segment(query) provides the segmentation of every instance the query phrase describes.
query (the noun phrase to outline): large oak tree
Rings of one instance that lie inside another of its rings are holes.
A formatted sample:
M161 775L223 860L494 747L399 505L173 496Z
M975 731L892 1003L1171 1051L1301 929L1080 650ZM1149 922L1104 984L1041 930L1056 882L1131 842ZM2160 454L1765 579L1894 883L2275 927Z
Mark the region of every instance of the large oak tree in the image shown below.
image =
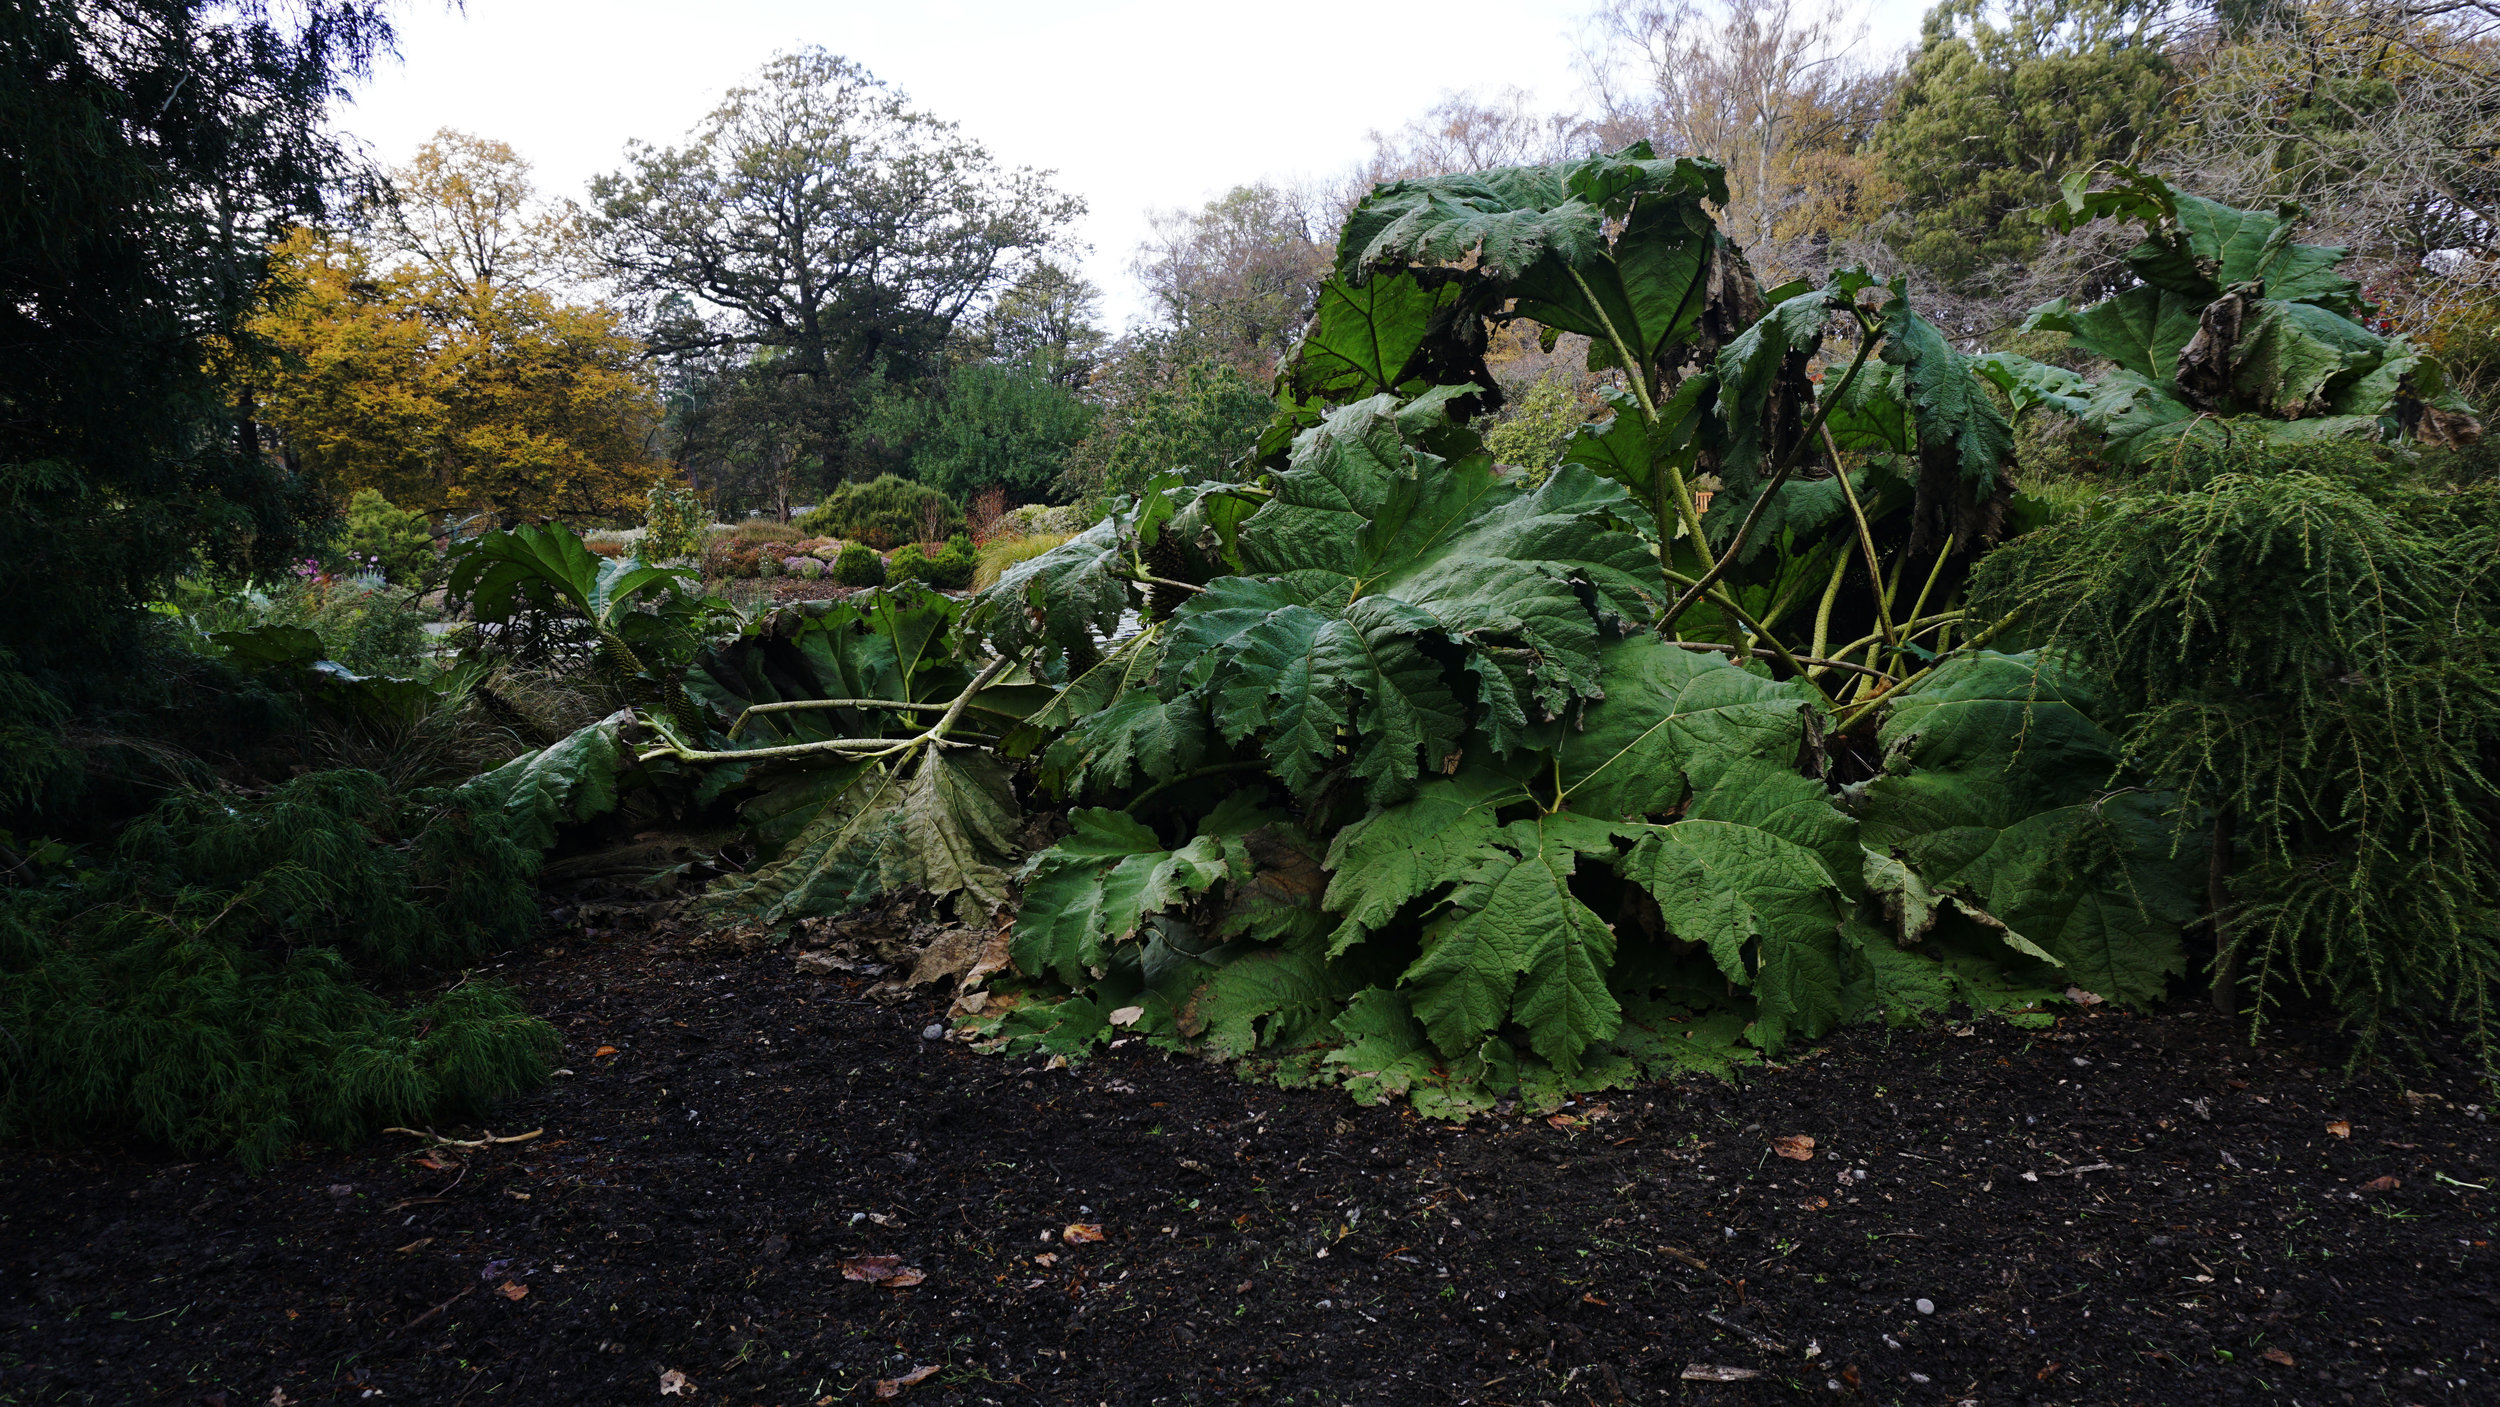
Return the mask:
M937 369L950 331L1039 257L1083 207L1037 171L1004 168L982 147L843 57L808 48L774 58L752 84L733 89L680 147L629 146L625 170L594 179L591 236L613 279L655 311L672 306L675 316L651 318L653 349L669 356L729 348L776 354L750 363L797 384L814 452L828 468L844 463L845 440L872 377L915 379Z

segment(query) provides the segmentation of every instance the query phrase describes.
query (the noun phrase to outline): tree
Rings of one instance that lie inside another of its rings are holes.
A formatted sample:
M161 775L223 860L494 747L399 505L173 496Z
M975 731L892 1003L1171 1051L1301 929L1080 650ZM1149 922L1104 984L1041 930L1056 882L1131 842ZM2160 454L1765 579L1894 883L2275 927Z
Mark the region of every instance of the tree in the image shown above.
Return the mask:
M1645 137L1665 151L1708 157L1727 167L1730 199L1722 224L1757 263L1778 274L1821 273L1831 244L1851 237L1884 208L1890 192L1862 148L1880 105L1883 82L1849 63L1849 52L1865 33L1846 31L1836 2L1816 11L1807 0L1609 0L1598 13L1598 42L1581 60L1599 105L1598 133L1609 150Z
M278 246L280 274L293 286L285 298L255 318L252 330L286 353L266 380L266 401L291 458L318 481L343 489L374 488L405 508L516 519L600 515L637 497L653 466L645 438L661 413L641 348L610 309L565 304L537 289L458 279L427 262L382 267L374 252L351 240L299 231Z
M308 487L263 453L255 406L225 378L252 351L245 325L267 291L265 249L289 224L320 219L339 203L350 163L324 125L330 99L391 42L384 6L364 0L304 0L282 7L259 0L29 0L0 10L0 440L0 728L0 811L61 814L83 769L57 730L71 710L136 706L162 672L142 666L141 603L200 566L270 571L294 551Z
M374 222L382 249L419 260L434 273L466 285L543 288L584 271L578 227L572 213L541 200L529 178L530 164L508 145L444 127L416 152L409 165L392 174L388 199L379 203Z
M1101 292L1091 281L1052 261L1042 260L1005 290L976 322L968 345L978 361L1024 361L1055 385L1069 389L1081 387L1093 371L1106 339L1098 323Z
M1275 406L1269 391L1231 364L1210 360L1187 360L1171 340L1150 335L1129 340L1096 385L1106 392L1095 434L1074 455L1060 482L1063 490L1078 499L1106 493L1135 493L1153 477L1174 472L1192 480L1221 479L1254 447Z
M374 488L360 488L351 495L345 516L345 532L342 545L350 558L370 564L389 580L405 584L421 581L433 563L432 536L425 515L396 507Z
M2041 246L2042 234L2023 214L2056 199L2060 177L2108 159L2139 159L2155 149L2169 126L2167 108L2176 79L2155 25L2164 8L2150 0L2012 0L1993 23L1989 0L1946 0L1927 14L1922 38L1872 139L1884 174L1900 188L1902 220L1891 236L1903 257L1949 283L1964 284L1993 264L2026 258Z
M864 380L881 368L906 380L930 373L957 323L1025 270L1084 205L1050 187L1045 173L1000 168L984 147L923 112L853 62L816 48L776 56L751 85L732 89L679 149L629 145L626 170L594 179L591 238L611 275L656 310L671 298L676 316L652 322L651 344L664 354L725 347L777 353L754 365L800 384L796 407L821 464L844 464L845 440Z
M2424 7L2401 0L2322 0L2273 6L2235 24L2218 24L2184 55L2188 77L2178 138L2162 155L2162 169L2228 203L2252 207L2299 200L2321 237L2355 249L2352 270L2400 323L2427 333L2486 303L2500 249L2500 15L2473 8Z
M1302 328L1331 261L1316 197L1262 183L1236 187L1195 212L1167 211L1153 215L1153 234L1142 244L1132 266L1164 324L1199 357L1220 361L1251 377L1265 380Z
M1348 210L1375 185L1386 181L1568 160L1594 150L1601 139L1590 123L1574 114L1540 111L1531 93L1515 87L1487 96L1454 92L1393 133L1369 132L1374 151L1359 172L1345 205Z
M949 372L942 395L927 402L912 440L911 463L916 478L963 500L982 487L999 485L1020 502L1049 497L1072 452L1088 437L1097 411L1030 362L1011 361L962 363Z

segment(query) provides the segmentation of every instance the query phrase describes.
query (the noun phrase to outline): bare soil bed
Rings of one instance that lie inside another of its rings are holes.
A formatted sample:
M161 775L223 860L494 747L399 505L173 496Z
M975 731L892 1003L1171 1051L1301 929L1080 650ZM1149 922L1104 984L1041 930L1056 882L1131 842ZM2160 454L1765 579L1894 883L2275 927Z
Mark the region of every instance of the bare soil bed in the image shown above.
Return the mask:
M1453 1129L1321 1090L1279 1091L1133 1045L1070 1071L1007 1063L931 1037L936 1003L867 1001L868 977L799 973L788 952L706 953L660 933L587 933L508 973L565 1033L571 1074L465 1136L542 1134L467 1151L396 1133L262 1174L106 1152L7 1152L0 1174L0 1403L722 1403L1550 1403L2473 1403L2499 1402L2500 1264L2493 1217L2500 1146L2463 1060L2348 1084L2325 1045L2246 1050L2209 1016L2081 1014L2036 1034L1987 1023L1907 1034L1859 1030L1745 1082L1647 1086L1548 1118L1517 1111Z

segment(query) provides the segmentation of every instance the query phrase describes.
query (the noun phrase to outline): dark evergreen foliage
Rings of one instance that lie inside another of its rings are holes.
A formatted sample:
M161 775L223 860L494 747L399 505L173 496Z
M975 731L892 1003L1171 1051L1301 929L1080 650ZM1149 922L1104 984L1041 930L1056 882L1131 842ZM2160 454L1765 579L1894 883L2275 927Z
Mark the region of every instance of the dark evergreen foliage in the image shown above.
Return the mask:
M372 772L310 773L253 802L201 792L176 794L126 830L105 864L0 892L0 1136L129 1138L192 1154L230 1152L248 1165L265 1165L298 1140L350 1141L381 1124L443 1118L545 1079L558 1041L496 984L465 979L429 996L417 987L519 939L531 923L536 850L518 841L503 811L482 798L427 791L399 797ZM388 996L376 984L412 984Z
M843 548L833 567L833 575L840 584L857 587L881 586L887 578L887 563L877 552L859 543L853 543Z
M896 551L889 565L890 575L897 580L915 580L943 590L960 590L970 585L977 565L977 560L969 538L959 532L936 553L926 553L919 544L908 544Z
M310 504L304 485L261 449L246 372L258 350L240 330L264 294L265 248L289 223L315 220L334 200L346 159L323 125L330 97L392 38L382 5L369 1L29 0L0 10L0 600L0 806L57 816L77 793L78 760L58 745L58 727L73 714L124 703L159 671L141 665L149 637L133 627L141 602L200 563L265 572L289 557Z

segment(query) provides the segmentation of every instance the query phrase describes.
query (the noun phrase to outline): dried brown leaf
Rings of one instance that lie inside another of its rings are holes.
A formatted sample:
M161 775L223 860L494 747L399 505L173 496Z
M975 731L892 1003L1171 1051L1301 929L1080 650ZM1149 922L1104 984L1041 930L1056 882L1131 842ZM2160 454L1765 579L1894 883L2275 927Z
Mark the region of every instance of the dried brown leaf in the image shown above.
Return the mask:
M880 1399L889 1399L897 1396L906 1389L921 1382L934 1375L939 1369L934 1365L921 1365L895 1379L876 1381L873 1394Z
M1772 1151L1782 1158L1799 1161L1811 1161L1814 1155L1815 1140L1811 1135L1793 1134L1775 1137L1769 1141Z
M919 1283L922 1274L905 1266L902 1257L895 1255L861 1255L848 1258L837 1263L845 1279L870 1283L889 1283L904 1275L915 1277L906 1283Z

